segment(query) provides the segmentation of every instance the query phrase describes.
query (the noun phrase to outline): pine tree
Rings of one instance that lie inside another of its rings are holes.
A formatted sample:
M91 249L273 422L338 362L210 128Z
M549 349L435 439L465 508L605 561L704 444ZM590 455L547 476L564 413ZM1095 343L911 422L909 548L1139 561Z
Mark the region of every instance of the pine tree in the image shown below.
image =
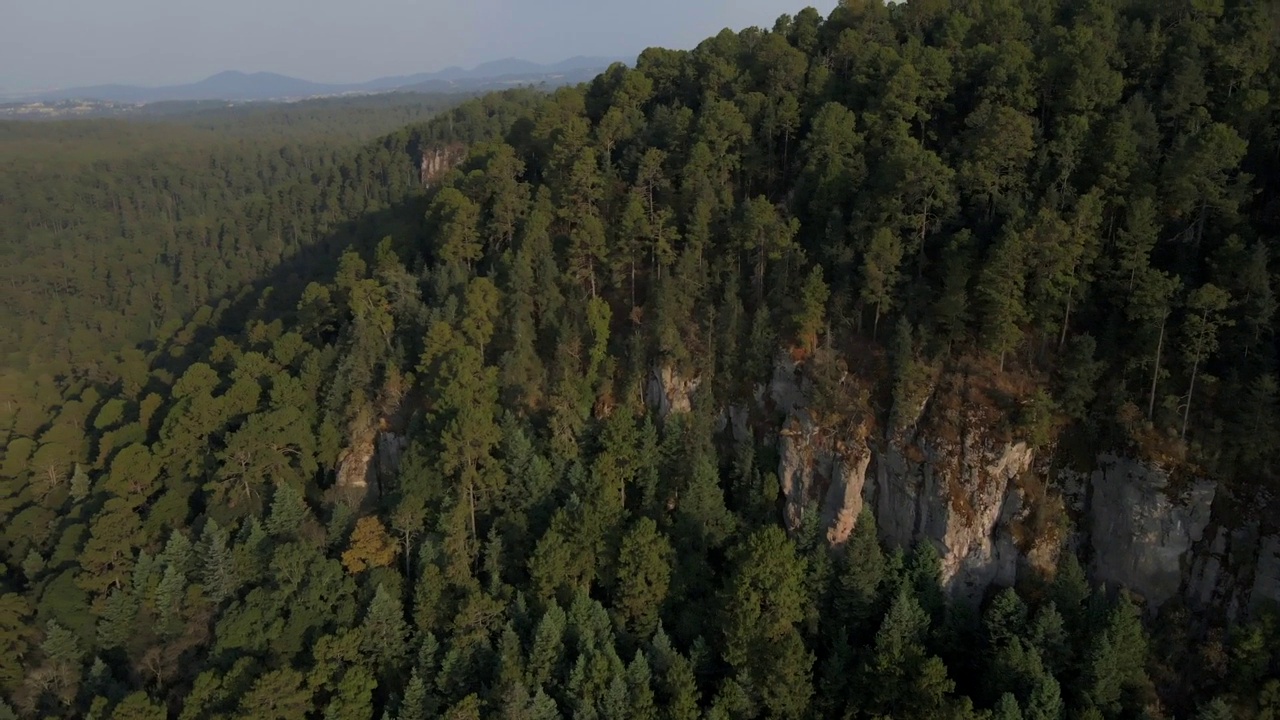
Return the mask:
M865 252L861 275L862 280L861 301L874 308L872 336L878 335L878 325L882 313L893 306L896 296L896 289L900 279L899 268L903 258L903 248L901 242L894 232L887 228L879 228L873 235Z
M532 699L528 712L528 720L559 720L563 717L554 699L550 696L541 688L539 688Z
M651 644L649 652L655 677L655 694L663 711L660 716L665 720L694 720L699 717L698 703L699 699L698 690L692 664L672 646L669 638L660 625Z
M628 629L643 637L652 634L658 620L658 614L668 590L674 553L669 541L658 529L656 524L649 518L640 518L622 538L619 554L614 604L620 612Z
M130 639L134 637L134 627L138 609L137 602L131 594L120 588L114 588L107 596L102 614L98 621L97 634L98 641L103 648L111 648L126 647Z
M164 706L154 701L144 692L135 692L124 698L112 711L111 720L163 720L168 716Z
M1005 355L1018 347L1022 336L1021 325L1027 318L1023 295L1026 276L1024 243L1021 234L1007 229L995 242L981 271L976 286L984 343L987 349L998 354L1000 358L1000 371L1004 369Z
M803 619L805 599L803 589L805 562L797 554L794 546L780 528L767 526L751 534L740 552L738 564L725 601L723 626L725 630L724 658L744 678L751 678L754 692L772 712L784 715L802 714L809 701L809 680L813 659L804 646L794 626ZM767 660L772 653L779 653L776 663Z
M938 296L932 305L930 315L934 318L935 332L947 348L962 337L973 311L969 288L970 281L974 273L975 255L973 238L969 230L961 230L950 238L942 253L941 264L942 281Z
M1250 439L1240 445L1246 461L1265 463L1273 457L1274 440L1280 432L1276 422L1276 413L1277 401L1280 397L1280 383L1274 375L1262 374L1253 379L1249 384L1244 398L1239 407L1242 435Z
M626 683L628 700L627 704L628 710L626 716L638 720L656 720L658 716L653 690L651 684L652 679L649 663L642 652L638 652L626 668Z
M1018 704L1016 697L1011 693L1004 693L1000 698L992 712L991 720L1023 720L1024 716Z
M800 296L795 315L793 319L796 335L802 347L811 352L817 347L817 338L825 323L825 307L831 293L824 280L821 266L815 266L807 277L800 291Z
M217 605L236 591L237 583L235 572L235 563L232 551L228 546L226 534L215 521L209 520L203 528L199 549L201 557L200 577L206 596Z
M1201 366L1218 348L1220 328L1233 326L1235 321L1222 316L1230 304L1230 297L1227 292L1211 284L1206 284L1191 293L1187 300L1187 316L1184 329L1185 343L1183 350L1184 359L1190 366L1190 379L1185 401L1180 436L1186 438L1191 405L1194 398L1195 384Z
M1059 560L1050 591L1050 597L1056 608L1066 621L1069 630L1076 634L1086 631L1083 621L1086 603L1090 597L1090 588L1084 570L1077 557L1071 553L1063 553Z
M438 232L439 244L437 252L441 260L469 266L481 257L483 249L480 240L479 229L480 209L473 201L455 187L444 187L436 196L428 212L428 216Z
M295 538L307 519L311 519L311 513L301 493L289 483L279 483L275 488L265 526L268 533L277 538Z
M1122 593L1120 598L1110 609L1105 620L1105 625L1094 637L1086 657L1085 692L1091 704L1107 713L1118 713L1131 702L1135 704L1142 702L1142 698L1153 691L1145 670L1148 643L1138 611L1126 593Z
M800 224L796 219L784 220L773 205L764 197L758 196L744 201L740 209L737 231L738 246L753 263L757 303L764 299L766 262L779 260L793 249L795 237Z
M942 559L936 546L931 540L925 539L915 545L908 560L905 577L922 609L927 613L932 621L940 621L946 608L946 598L943 591L942 580Z
M1216 698L1201 706L1197 712L1194 720L1228 720L1239 717L1239 716L1223 698Z
M368 607L361 627L362 643L365 652L375 658L379 667L384 671L389 671L406 658L408 650L407 643L409 632L400 600L392 594L380 583Z
M1039 608L1031 622L1027 636L1029 643L1039 651L1048 672L1055 677L1060 677L1073 661L1072 647L1063 616L1058 612L1055 603L1051 601Z
M759 711L749 695L747 688L735 678L730 678L723 682L706 715L709 720L730 720L737 718L758 717Z
M545 686L558 673L565 651L564 644L567 618L563 610L553 602L548 607L538 624L529 654L528 668L530 684L535 687Z
M962 140L963 158L959 164L957 179L959 187L966 189L977 205L984 210L984 219L990 221L997 210L1007 211L1019 203L1026 184L1026 168L1034 152L1034 129L1032 120L1016 108L984 99L965 120L965 132Z
M91 490L91 480L83 468L80 463L75 463L70 486L70 494L73 501L78 503L82 501L87 497Z
M952 691L954 683L946 678L946 670L939 659L928 654L923 644L930 625L929 617L916 600L909 586L904 586L898 592L883 619L874 641L872 654L865 661L860 674L861 691L874 712L892 716L927 717L929 712L936 712L945 695Z
M39 579L39 576L45 567L45 559L35 548L31 548L21 563L21 568L24 576L33 584Z
M994 648L1006 646L1025 635L1029 613L1026 604L1013 589L1007 588L998 593L986 611L983 618L984 632L988 643Z
M852 639L869 635L872 622L878 613L881 585L885 577L886 568L884 555L879 544L875 519L869 508L864 507L849 539L844 548L836 580L835 609Z
M498 643L496 663L496 686L504 697L520 697L519 705L524 705L528 700L528 691L524 686L525 672L522 642L513 623L508 622L503 629Z
M187 582L183 573L179 570L177 565L167 565L156 588L154 599L162 632L167 633L177 629L176 625L187 588Z
M56 692L67 702L72 698L81 678L85 653L79 638L70 630L64 627L55 620L50 620L45 629L45 637L39 648L51 673L51 682Z
M1150 270L1150 254L1156 243L1159 229L1156 214L1154 200L1144 195L1130 200L1126 208L1125 227L1116 234L1115 248L1117 256L1113 262L1113 284L1117 289L1122 288L1126 294L1133 292L1139 274Z
M414 668L407 683L397 716L397 720L427 720L431 715L430 701L425 683L417 668Z
M1060 720L1063 716L1065 708L1061 696L1061 690L1058 682L1051 674L1041 671L1027 700L1026 708L1024 715L1025 720Z
M1262 351L1264 338L1272 334L1272 323L1276 315L1278 303L1273 287L1269 267L1269 252L1264 244L1255 242L1239 278L1239 286L1234 293L1243 313L1240 323L1240 330L1245 336L1244 359L1248 359L1251 353Z
M361 720L372 717L372 693L377 683L368 670L360 666L352 666L342 677L324 713L325 720Z
M1093 337L1087 334L1075 335L1068 341L1059 361L1056 373L1056 383L1058 387L1056 398L1058 407L1066 414L1078 420L1084 420L1097 391L1097 385L1105 368L1105 364L1095 359L1097 344Z
M749 675L754 681L753 691L759 693L761 705L774 717L804 717L814 691L812 672L814 657L805 646L799 632L794 628L785 634L774 644L773 673L762 673L759 669Z

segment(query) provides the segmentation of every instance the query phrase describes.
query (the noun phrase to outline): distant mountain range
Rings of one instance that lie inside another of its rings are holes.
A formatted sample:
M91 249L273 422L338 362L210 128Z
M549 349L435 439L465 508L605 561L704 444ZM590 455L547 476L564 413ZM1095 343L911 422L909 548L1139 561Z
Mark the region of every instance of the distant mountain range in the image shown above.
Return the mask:
M195 83L156 87L147 87L113 84L55 90L10 97L8 101L31 102L58 102L70 100L86 100L127 103L210 100L243 101L287 100L346 94L400 91L411 92L441 92L483 90L509 86L545 83L570 84L588 80L615 62L632 62L635 58L576 57L548 65L512 58L485 63L470 69L451 67L437 72L379 78L362 83L340 84L318 83L269 72L246 73L237 71L222 72Z

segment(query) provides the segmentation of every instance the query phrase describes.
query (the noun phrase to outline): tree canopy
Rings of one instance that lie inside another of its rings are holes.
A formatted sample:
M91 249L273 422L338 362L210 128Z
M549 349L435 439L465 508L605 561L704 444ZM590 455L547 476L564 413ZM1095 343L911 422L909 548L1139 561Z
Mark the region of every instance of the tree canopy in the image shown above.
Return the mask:
M1224 634L1172 638L1174 622L1149 630L1133 597L1088 584L1075 556L1038 586L994 590L977 608L944 598L937 547L884 547L869 513L834 551L812 528L784 531L772 420L746 410L782 350L813 379L816 413L900 431L940 368L962 368L1015 395L1009 426L1039 448L1059 436L1169 459L1230 480L1240 494L1276 486L1278 387L1272 259L1280 229L1280 55L1273 7L1263 0L974 2L846 0L825 17L808 8L765 28L725 31L687 51L652 48L579 87L505 92L387 119L320 114L305 134L287 131L288 115L213 121L215 132L107 121L0 125L0 309L0 493L0 717L359 718L1004 718L1271 717L1280 710L1279 627L1262 613Z

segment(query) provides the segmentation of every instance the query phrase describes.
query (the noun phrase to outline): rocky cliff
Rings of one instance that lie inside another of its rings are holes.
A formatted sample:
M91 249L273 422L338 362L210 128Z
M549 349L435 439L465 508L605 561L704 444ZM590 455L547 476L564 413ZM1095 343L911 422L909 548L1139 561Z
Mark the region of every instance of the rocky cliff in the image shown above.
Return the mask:
M1199 609L1214 609L1227 620L1234 620L1268 605L1280 604L1280 534L1272 524L1270 531L1263 531L1262 517L1275 515L1263 506L1252 506L1251 517L1240 518L1232 501L1219 503L1204 533L1204 539L1188 553L1185 565L1188 571L1181 588L1188 604ZM1228 515L1237 522L1228 522Z
M467 154L467 147L459 143L431 146L423 151L419 163L420 181L424 186L429 187L464 160Z
M346 447L339 456L335 471L337 488L356 504L361 504L373 497L380 496L397 475L402 457L409 444L406 431L409 419L409 410L414 404L403 402L404 396L399 383L389 381L376 402L357 415L349 426ZM375 491L371 497L370 488Z
M336 472L336 486L350 494L358 503L366 498L371 487L381 494L383 484L394 479L399 466L399 461L408 444L407 437L384 427L374 426L353 436L348 446L340 456Z
M1149 604L1160 605L1178 594L1188 573L1193 546L1200 542L1208 525L1216 486L1211 482L1194 478L1178 484L1172 483L1169 473L1156 465L1112 453L1103 453L1097 456L1094 469L1085 477L1064 473L1061 484L1067 491L1079 522L1079 535L1091 558L1091 574L1096 581L1123 586L1146 599Z
M778 437L779 477L786 498L785 519L790 529L798 528L805 512L815 509L833 547L847 540L865 503L872 510L883 539L891 546L908 547L923 541L933 542L942 556L943 582L954 595L976 599L992 584L1013 584L1020 565L1052 566L1060 540L1055 532L1032 533L1031 522L1044 509L1025 502L1024 481L1036 457L1026 443L1014 440L997 429L997 413L963 377L950 379L928 393L928 399L899 430L874 439L863 422L848 434L834 433L813 419L804 376L781 362L767 392L773 407L785 417ZM1036 497L1041 504L1051 502L1041 494Z
M699 377L687 377L670 366L652 368L646 387L646 399L650 406L654 408L660 418L665 418L673 412L689 412L692 408L692 396L702 382Z
M838 423L814 411L813 388L802 367L781 355L770 383L723 411L721 428L737 442L758 438L776 445L785 525L794 532L814 512L832 547L845 543L865 506L875 517L883 542L900 548L931 541L941 554L943 582L953 596L977 602L991 586L1008 586L1027 579L1050 579L1064 547L1081 553L1095 582L1131 589L1153 610L1176 598L1198 607L1222 607L1233 615L1280 599L1280 535L1261 532L1259 522L1233 527L1225 512L1215 512L1218 485L1205 478L1175 476L1157 464L1116 452L1100 452L1081 469L1063 469L1052 448L1035 451L1008 420L1017 408L1016 392L988 385L981 376L958 371L937 378L920 405L898 415L898 428L873 433L868 423ZM661 414L688 411L699 384L664 368L650 374L648 400Z

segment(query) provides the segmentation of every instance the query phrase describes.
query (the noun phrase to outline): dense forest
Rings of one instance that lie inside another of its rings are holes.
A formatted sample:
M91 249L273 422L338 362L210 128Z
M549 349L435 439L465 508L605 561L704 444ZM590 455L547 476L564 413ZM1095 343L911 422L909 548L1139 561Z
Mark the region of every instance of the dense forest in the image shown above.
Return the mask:
M489 94L374 139L278 141L280 129L214 130L232 141L187 143L185 131L114 122L2 125L0 291L5 371L0 439L0 718L435 718L935 718L998 719L1280 718L1280 617L1263 608L1228 624L1172 606L1156 617L1124 589L1089 582L1086 559L1064 551L1054 571L968 603L943 591L938 546L889 547L867 511L834 548L811 512L797 528L782 522L775 417L752 417L753 441L726 430L723 413L769 380L781 355L800 365L816 411L853 433L892 434L942 376L962 374L1001 392L1008 433L1060 454L1111 447L1226 482L1243 497L1273 491L1280 436L1273 260L1280 233L1280 8L1267 0L846 0L826 18L808 8L767 30L725 31L690 51L651 49L578 88ZM652 375L700 379L687 408L659 412L645 391ZM424 157L446 165L426 177Z
M363 98L200 109L197 103L150 110L145 121L83 120L52 123L0 122L0 160L6 169L0 184L0 215L4 228L0 306L13 321L0 330L5 365L77 373L126 346L169 334L201 306L260 278L264 268L277 268L341 223L388 204L416 179L412 172L391 175L390 152L403 152L403 141L389 137L380 148L356 146L425 118L459 101L451 96L392 95Z

